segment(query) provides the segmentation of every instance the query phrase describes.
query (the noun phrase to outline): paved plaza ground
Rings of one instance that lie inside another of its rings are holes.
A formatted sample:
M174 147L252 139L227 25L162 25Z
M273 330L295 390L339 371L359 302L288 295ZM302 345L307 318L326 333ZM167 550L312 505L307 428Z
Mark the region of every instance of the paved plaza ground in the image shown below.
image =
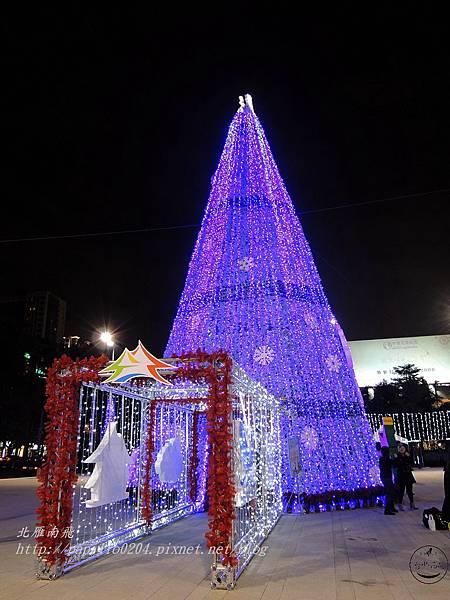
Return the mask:
M36 480L29 478L0 480L0 599L11 600L112 600L129 598L133 600L195 600L228 598L274 600L298 599L303 600L450 600L450 573L437 584L428 585L415 581L408 568L412 552L420 546L433 545L442 549L450 559L450 532L429 532L421 523L421 511L399 513L394 517L385 517L380 508L306 515L284 515L266 542L268 549L265 557L256 557L238 581L236 589L231 592L209 590L209 558L207 554L189 555L125 555L109 556L72 571L57 581L38 581L34 578L35 568L33 555L17 555L18 533L25 525L32 529L35 523L34 510L37 503L35 496ZM153 549L171 544L202 545L207 521L205 515L194 515L160 530L146 540ZM442 503L442 470L425 469L417 472L417 504L421 509Z

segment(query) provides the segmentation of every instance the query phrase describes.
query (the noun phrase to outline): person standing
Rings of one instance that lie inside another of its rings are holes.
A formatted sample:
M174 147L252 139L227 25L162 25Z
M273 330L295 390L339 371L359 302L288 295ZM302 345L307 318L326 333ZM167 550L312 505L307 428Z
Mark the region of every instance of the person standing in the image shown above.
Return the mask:
M415 478L412 471L412 460L408 448L405 444L400 444L398 450L397 458L393 461L396 468L396 475L395 480L398 490L398 495L399 509L404 511L403 504L405 489L410 502L410 510L418 510L414 503L414 499L413 486L416 482Z
M384 515L395 515L396 511L394 504L394 497L395 493L392 474L393 461L390 457L390 448L384 445L381 449L381 456L379 460L380 476L384 487L385 501L385 508Z

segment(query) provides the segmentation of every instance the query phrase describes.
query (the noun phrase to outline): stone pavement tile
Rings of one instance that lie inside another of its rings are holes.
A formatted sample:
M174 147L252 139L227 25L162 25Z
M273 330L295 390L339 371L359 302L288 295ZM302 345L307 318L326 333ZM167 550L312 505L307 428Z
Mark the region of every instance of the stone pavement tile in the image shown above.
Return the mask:
M305 578L301 576L290 576L286 581L280 599L281 600L335 600L336 596L334 581L334 576L327 579L325 573L320 578L312 577Z
M29 595L24 597L24 600L40 600L41 598L46 600L54 598L60 600L69 600L88 597L92 591L92 598L99 597L99 590L105 589L105 595L101 592L100 597L109 598L106 594L110 584L110 580L107 574L96 573L94 570L90 572L86 570L77 577L72 577L70 572L62 577L54 581L38 581L35 583L45 583L44 587L34 589Z
M161 562L155 566L142 561L138 564L132 564L131 561L117 561L115 568L111 570L111 578L107 577L103 582L90 588L89 593L86 598L98 599L104 596L106 599L114 598L123 591L122 597L126 597L132 593L133 598L137 597L143 599L157 597L161 590L173 583L175 584L179 581L183 582L184 590L178 594L167 596L177 600L177 598L184 598L188 593L187 577L183 577L183 573L181 569L175 569L173 565L169 568ZM190 588L194 589L201 580L203 573L200 576L196 576L190 584Z
M450 583L447 579L435 584L430 585L422 584L419 582L415 582L409 586L411 592L414 600L448 600L450 597Z
M0 599L16 600L29 599L34 592L45 588L41 585L37 586L37 582L31 581L27 582L15 582L8 586L0 590Z
M233 590L233 596L229 596L230 592L226 590L212 590L211 588L209 579L207 580L203 580L196 589L191 592L187 597L186 595L186 600L222 600L223 598L227 598L233 600L234 594Z
M297 538L297 543L289 565L288 572L282 594L281 599L295 597L305 599L315 598L319 600L334 600L336 597L335 572L332 541L333 537L332 522L329 515L318 515L326 517L321 526L319 522L313 522L310 530L305 526L305 519L300 534Z
M380 566L382 570L385 580L390 587L392 595L395 600L413 600L413 595L412 597L404 578L411 579L411 574L409 568L410 552L389 552L382 543L377 541L373 543L373 556Z
M218 600L224 596L224 594L229 593L225 590L212 590L209 577L207 577L200 582L186 597L186 600L204 600L207 598L218 598Z
M266 582L262 583L261 582L257 583L256 582L249 586L248 587L237 584L236 588L232 592L228 592L240 600L260 600L265 592L267 584Z
M269 581L267 585L261 598L263 600L279 600L281 599L285 584L285 579L281 580L275 581Z
M334 522L333 552L334 566L334 571L336 591L336 600L355 600L356 596L351 576L351 572L349 558L342 537L342 522L337 518Z
M356 597L352 581L347 579L341 580L336 579L336 600L355 600Z
M386 580L385 574L373 555L363 551L359 548L352 548L351 544L347 551L349 556L350 580L352 582L356 600L362 599L367 600L378 598L378 600L393 600L393 595L391 590L392 584Z
M389 587L389 589L394 600L413 600L413 597L410 592L406 584L404 579L405 575L398 569L393 565L391 567L387 566L382 566L383 573L386 583ZM410 576L409 570L407 575Z
M349 574L343 580L352 583L355 600L376 598L380 600L393 600L395 596L395 584L391 581L382 565L378 560L375 550L377 539L372 530L366 530L367 521L366 517L361 519L359 513L368 511L356 511L352 514L349 510L349 516L345 512L341 517L342 527L340 533L339 551L347 553ZM382 557L386 553L383 548Z
M182 600L186 598L196 590L202 583L205 578L205 574L203 570L199 571L190 569L178 569L175 565L163 572L159 571L158 580L160 584L156 586L151 581L147 587L148 597L154 600L159 600L167 598L175 600ZM210 583L208 579L208 587Z
M276 543L271 545L265 557L257 556L250 562L241 574L237 581L235 589L232 593L238 592L240 598L247 600L259 599L265 596L267 588L274 579L279 581L281 574L279 563L280 549Z

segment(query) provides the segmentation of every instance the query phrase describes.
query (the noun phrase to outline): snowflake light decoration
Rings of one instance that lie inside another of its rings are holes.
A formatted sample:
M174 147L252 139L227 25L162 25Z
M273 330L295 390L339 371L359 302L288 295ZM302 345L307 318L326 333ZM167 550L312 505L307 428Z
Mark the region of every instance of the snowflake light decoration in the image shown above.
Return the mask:
M340 370L341 366L341 361L337 355L335 354L329 354L325 361L327 367L329 371L337 373Z
M239 267L242 271L247 271L247 272L254 268L255 264L254 258L250 257L244 257L244 258L238 261Z
M253 356L254 361L261 365L268 365L274 360L275 354L274 350L270 346L264 345L257 348L254 353Z
M318 444L318 436L317 432L313 427L309 426L305 426L302 431L300 435L300 439L301 443L308 451L312 451L316 449Z

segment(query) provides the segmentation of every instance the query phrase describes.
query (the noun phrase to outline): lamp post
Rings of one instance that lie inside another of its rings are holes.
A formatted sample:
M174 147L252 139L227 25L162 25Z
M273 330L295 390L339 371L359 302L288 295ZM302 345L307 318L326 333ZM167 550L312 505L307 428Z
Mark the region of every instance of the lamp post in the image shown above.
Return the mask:
M114 344L113 337L111 333L107 331L103 331L100 335L100 341L104 343L107 349L108 348L112 348L112 355L111 357L113 361L114 359Z

